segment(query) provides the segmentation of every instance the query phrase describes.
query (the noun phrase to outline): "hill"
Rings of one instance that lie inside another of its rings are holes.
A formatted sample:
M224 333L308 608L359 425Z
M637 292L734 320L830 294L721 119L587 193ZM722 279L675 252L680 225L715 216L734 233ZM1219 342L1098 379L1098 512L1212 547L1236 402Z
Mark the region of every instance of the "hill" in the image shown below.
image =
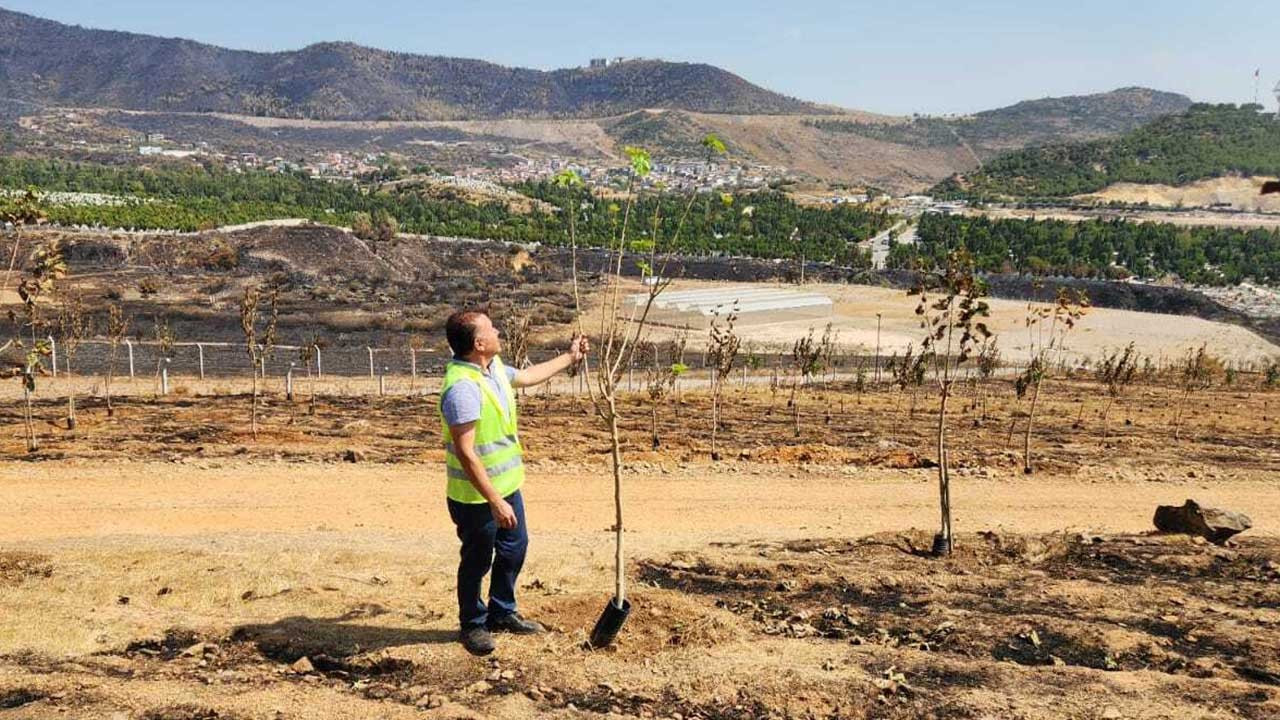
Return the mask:
M725 70L706 64L640 60L625 61L600 68L577 68L548 71L506 67L478 60L391 52L347 43L320 43L297 51L266 53L232 50L186 40L82 28L0 9L0 95L18 100L57 105L188 112L214 112L319 119L443 119L521 117L603 117L648 108L676 108L707 112L750 114L824 113L822 108L760 88Z
M1182 114L1163 118L1116 138L1082 143L1061 143L1011 152L988 163L981 171L951 178L934 188L937 194L964 194L976 197L1060 197L1095 192L1119 182L1180 186L1199 180L1235 174L1248 176L1280 174L1280 122L1256 105L1197 105Z
M918 117L902 123L879 123L820 118L806 121L810 126L831 133L847 133L917 148L967 147L980 159L984 161L1007 150L1050 143L1098 139L1128 132L1160 117L1183 112L1192 105L1192 100L1182 95L1135 87L1130 87L1097 94L1031 100L961 118Z

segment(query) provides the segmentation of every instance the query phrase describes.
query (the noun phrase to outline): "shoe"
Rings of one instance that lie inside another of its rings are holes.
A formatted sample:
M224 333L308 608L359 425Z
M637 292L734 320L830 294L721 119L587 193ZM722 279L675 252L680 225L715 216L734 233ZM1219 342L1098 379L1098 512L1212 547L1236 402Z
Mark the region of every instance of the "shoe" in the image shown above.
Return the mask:
M490 631L484 627L476 627L466 628L460 631L460 642L469 653L478 656L490 655L496 647L493 637Z
M540 634L546 630L540 623L523 618L517 613L513 613L499 618L490 617L487 623L488 630L495 632L507 632L522 635Z

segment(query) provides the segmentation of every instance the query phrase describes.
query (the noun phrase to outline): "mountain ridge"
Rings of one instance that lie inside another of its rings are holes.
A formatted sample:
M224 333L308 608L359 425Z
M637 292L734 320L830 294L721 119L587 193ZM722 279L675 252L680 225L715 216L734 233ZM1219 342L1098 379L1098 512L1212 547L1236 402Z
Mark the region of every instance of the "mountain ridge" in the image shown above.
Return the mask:
M83 28L0 8L0 90L7 98L56 104L158 111L213 112L336 120L410 119L419 120L486 119L514 117L584 117L621 114L651 107L734 114L827 114L830 109L764 89L732 73L709 64L634 59L599 68L568 68L548 71L508 67L482 60L381 50L343 41L317 42L298 50L271 52L235 50L181 38L165 38L122 31Z

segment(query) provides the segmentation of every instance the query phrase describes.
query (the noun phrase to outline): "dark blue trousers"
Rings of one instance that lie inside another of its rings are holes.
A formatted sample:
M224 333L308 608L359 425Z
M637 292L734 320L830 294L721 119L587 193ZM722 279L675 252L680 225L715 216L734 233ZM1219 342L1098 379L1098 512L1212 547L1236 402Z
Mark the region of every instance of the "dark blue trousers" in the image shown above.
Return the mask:
M528 534L522 495L517 491L504 498L512 507L517 519L517 526L510 530L499 528L487 503L469 504L448 500L449 511L461 543L460 562L457 578L457 591L460 624L463 629L484 625L489 617L500 618L516 612L516 583L525 559L528 545ZM492 568L488 606L482 600L482 581Z

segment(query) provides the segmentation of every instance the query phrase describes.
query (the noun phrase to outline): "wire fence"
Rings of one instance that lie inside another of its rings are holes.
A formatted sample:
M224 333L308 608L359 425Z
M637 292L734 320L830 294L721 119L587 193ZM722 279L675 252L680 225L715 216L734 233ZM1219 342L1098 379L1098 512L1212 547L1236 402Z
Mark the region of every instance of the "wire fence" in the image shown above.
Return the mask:
M181 375L202 379L248 377L255 367L245 344L222 342L182 342L166 344L155 341L124 340L115 345L101 340L81 341L71 357L66 348L50 337L51 354L45 364L51 375L70 372L81 375L105 374L109 367L115 376L131 378L158 374L166 370L173 376ZM447 359L429 348L395 348L364 346L317 346L277 345L265 356L260 376L283 376L292 370L295 375L310 377L362 377L375 378L379 375L440 375Z
M71 355L55 336L47 338L52 351L44 364L47 374L55 378L89 381L110 375L120 384L131 380L151 382L157 392L167 394L176 382L206 381L225 387L247 385L254 377L254 363L245 344L220 341L194 341L166 343L152 340L127 339L115 344L98 339L80 341ZM347 393L403 394L428 392L438 387L449 357L433 348L414 348L407 344L396 347L344 345L319 346L275 345L256 374L263 385L291 393L296 382L320 380ZM801 378L804 384L850 381L872 385L895 382L891 368L899 355L847 352L829 359L819 373ZM751 369L743 360L726 380L731 385L789 383L796 373L785 353L778 352L759 357ZM637 355L623 372L620 391L644 392L654 359ZM685 357L689 372L678 382L688 388L707 386L711 380L705 351L691 349ZM582 375L575 378L560 377L548 388L553 392L587 392ZM1161 355L1147 373L1153 377L1167 377L1176 365ZM1018 373L1019 363L1002 363L991 375L1008 378ZM972 379L979 373L972 362L957 371L957 381ZM1060 359L1059 373L1065 375L1085 368ZM1240 375L1261 375L1260 367L1238 367ZM665 352L661 364L670 361Z

